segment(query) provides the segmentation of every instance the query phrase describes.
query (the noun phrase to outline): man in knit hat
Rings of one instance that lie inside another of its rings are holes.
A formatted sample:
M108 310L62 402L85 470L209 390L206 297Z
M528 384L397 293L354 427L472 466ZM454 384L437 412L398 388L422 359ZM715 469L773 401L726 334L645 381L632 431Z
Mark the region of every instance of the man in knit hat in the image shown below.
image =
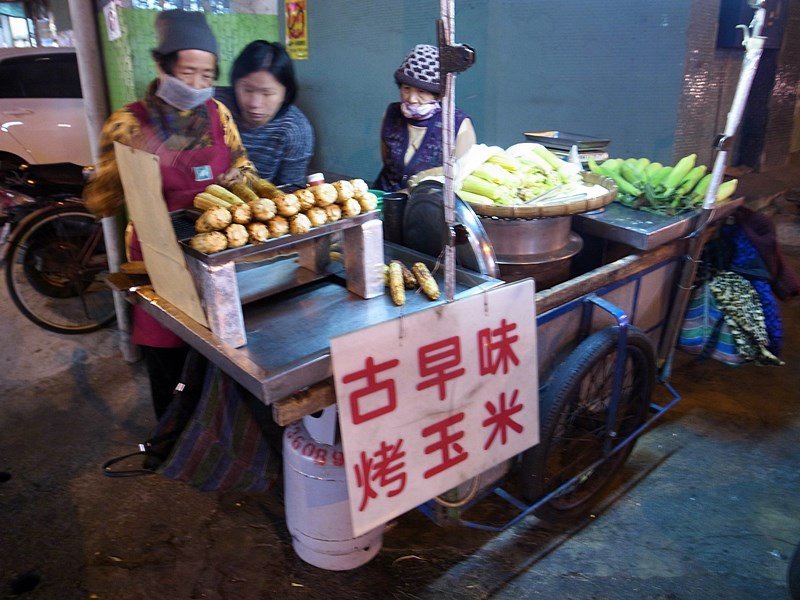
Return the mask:
M160 11L155 21L157 45L152 54L159 75L150 85L143 98L116 111L107 120L101 132L100 149L101 155L96 167L96 176L86 187L84 198L89 209L99 216L115 215L121 208L124 200L113 141L147 151L159 157L163 196L169 212L192 207L194 196L214 182L227 184L255 171L242 144L239 132L228 109L213 98L213 84L218 74L217 42L202 12ZM141 347L149 373L153 403L157 418L164 413L179 379L188 348L180 338L160 325L139 306L133 306L132 339ZM130 262L143 260L136 232L131 229L127 251Z
M381 129L381 138L383 167L375 184L377 188L389 191L396 191L406 188L409 177L422 171L442 166L442 123L440 97L444 90L440 75L438 47L429 45L416 45L393 75L400 91L400 102L390 104L385 113ZM455 120L456 139L455 148L456 159L464 154L477 141L471 119L461 109L456 109Z

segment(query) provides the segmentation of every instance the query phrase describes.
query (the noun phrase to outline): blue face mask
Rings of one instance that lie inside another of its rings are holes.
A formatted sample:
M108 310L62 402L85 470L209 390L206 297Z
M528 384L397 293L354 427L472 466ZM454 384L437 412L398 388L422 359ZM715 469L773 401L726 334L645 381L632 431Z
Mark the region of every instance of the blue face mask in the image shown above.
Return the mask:
M182 111L194 109L213 97L214 93L213 86L202 89L196 89L186 84L177 78L166 74L162 74L155 95L168 104Z

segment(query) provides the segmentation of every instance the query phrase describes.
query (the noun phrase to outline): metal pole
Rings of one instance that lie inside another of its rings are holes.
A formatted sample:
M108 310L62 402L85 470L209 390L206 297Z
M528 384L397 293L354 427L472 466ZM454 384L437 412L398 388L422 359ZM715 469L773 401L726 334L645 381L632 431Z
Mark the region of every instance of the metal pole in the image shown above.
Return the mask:
M95 164L99 157L99 141L101 129L109 111L106 92L105 79L96 24L97 20L93 0L68 0L69 11L74 33L78 65L91 151ZM125 258L121 221L116 217L102 218L102 224L109 269L112 272L118 271ZM113 296L119 334L119 347L124 359L129 363L139 359L138 349L130 342L130 326L129 307L122 292L114 292Z
M722 179L727 162L727 157L742 116L763 49L765 38L760 36L765 18L764 0L751 0L750 4L756 11L749 27L741 24L737 27L743 29L745 54L731 109L728 114L724 131L714 143L717 150L710 183L694 230L690 237L689 248L680 275L680 281L667 323L659 354L664 359L660 379L665 382L670 376L675 348L680 328L689 300L697 270L697 264L700 258L707 234L704 230L706 225L713 217L717 192Z
M455 77L454 73L442 71L444 79L444 93L442 101L443 150L444 190L443 202L444 206L444 218L449 236L453 236L455 221L455 204L453 192L453 176L455 157L455 101ZM455 292L455 247L453 239L449 239L444 250L444 263L445 297L448 302L453 301ZM454 0L440 0L440 6L444 37L444 42L449 46L454 43ZM443 61L440 55L440 63Z

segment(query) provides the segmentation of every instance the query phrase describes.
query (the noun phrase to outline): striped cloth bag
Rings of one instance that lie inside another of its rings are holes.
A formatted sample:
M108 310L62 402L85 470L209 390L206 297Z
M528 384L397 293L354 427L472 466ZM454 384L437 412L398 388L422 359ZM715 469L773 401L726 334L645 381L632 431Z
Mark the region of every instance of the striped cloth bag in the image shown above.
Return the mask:
M680 332L678 342L678 347L689 353L699 355L701 359L709 357L729 365L739 365L747 361L739 353L729 326L725 323L724 315L720 309L707 283L703 283L695 289L690 300Z
M216 367L209 364L199 402L166 459L158 468L158 472L167 477L186 482L203 491L218 491L233 490L253 492L267 491L281 474L280 447L280 430L271 417L265 405Z

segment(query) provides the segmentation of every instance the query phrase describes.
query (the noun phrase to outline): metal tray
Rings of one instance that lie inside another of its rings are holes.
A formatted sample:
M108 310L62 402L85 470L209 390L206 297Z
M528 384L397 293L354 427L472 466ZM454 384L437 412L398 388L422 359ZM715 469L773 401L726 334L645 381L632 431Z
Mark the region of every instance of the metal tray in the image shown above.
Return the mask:
M566 150L570 150L573 145L577 145L579 151L583 150L598 149L604 149L610 144L610 140L596 137L573 133L558 131L541 131L537 132L527 132L523 135L530 141L539 143L549 148L553 148Z
M343 218L336 222L316 227L303 234L289 234L269 240L260 244L247 244L241 247L228 249L212 254L205 254L194 249L189 245L189 240L194 233L193 224L197 214L187 210L173 216L173 226L177 221L182 228L186 219L191 220L192 228L191 232L185 236L178 235L179 242L186 253L204 263L210 265L219 265L254 255L265 254L290 247L300 242L312 239L361 225L365 222L379 218L381 212L376 209L353 217ZM176 226L176 235L178 232L178 226Z
M623 243L639 250L649 250L689 234L694 230L700 211L696 210L676 216L662 215L638 210L613 202L602 211L579 214L573 217L572 228L582 234L589 234L600 238ZM713 221L718 221L731 213L743 203L743 197L735 198L716 208L713 214Z

